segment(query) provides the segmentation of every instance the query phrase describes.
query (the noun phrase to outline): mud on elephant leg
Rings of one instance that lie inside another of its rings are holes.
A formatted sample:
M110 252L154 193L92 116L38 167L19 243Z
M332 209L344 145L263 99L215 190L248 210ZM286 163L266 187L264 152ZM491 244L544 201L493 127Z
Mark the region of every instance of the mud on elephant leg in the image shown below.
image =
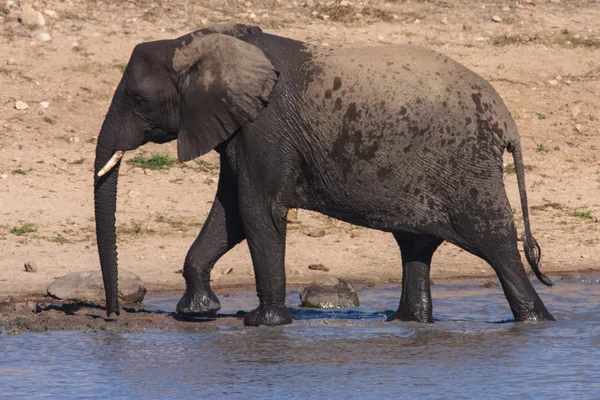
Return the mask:
M388 318L388 321L395 320L422 322L433 323L431 294L430 289L430 265L433 254L437 248L442 243L442 239L436 237L421 235L404 235L401 233L394 233L394 236L401 250L403 269L401 298L398 310Z
M192 315L215 315L220 308L220 302L210 287L210 273L215 263L229 250L245 238L237 206L237 195L223 188L223 182L225 178L221 178L218 192L209 215L199 235L189 250L184 263L183 274L186 281L186 292L176 307L177 312Z

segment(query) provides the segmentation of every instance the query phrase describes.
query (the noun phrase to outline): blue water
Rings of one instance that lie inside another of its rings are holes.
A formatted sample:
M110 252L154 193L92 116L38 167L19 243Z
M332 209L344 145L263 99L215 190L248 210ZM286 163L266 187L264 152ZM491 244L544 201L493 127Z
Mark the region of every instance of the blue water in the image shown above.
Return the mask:
M559 321L543 323L514 323L507 303L500 288L479 288L475 283L447 284L433 286L435 325L383 321L397 306L400 290L392 285L360 290L361 306L350 311L316 312L300 309L297 292L287 297L296 321L291 326L271 328L244 328L242 324L218 323L204 332L180 332L146 331L135 333L56 331L9 336L5 332L0 335L0 398L186 398L279 399L498 398L600 398L600 284L597 280L556 281L556 286L549 289L536 286L543 300ZM229 297L220 296L224 313L253 309L257 301L253 293L232 292ZM146 308L173 311L179 297L157 296L146 299Z

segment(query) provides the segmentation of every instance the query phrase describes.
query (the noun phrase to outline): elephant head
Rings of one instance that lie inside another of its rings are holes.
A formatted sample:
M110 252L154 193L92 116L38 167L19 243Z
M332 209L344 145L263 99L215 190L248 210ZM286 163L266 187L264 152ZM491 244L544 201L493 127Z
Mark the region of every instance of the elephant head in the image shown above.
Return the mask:
M174 40L166 40L139 44L134 50L115 93L99 134L96 150L94 192L97 241L106 296L107 314L119 313L117 277L117 253L115 221L117 180L121 159L124 153L148 142L162 143L177 139L178 159L188 161L206 153L235 133L239 128L256 119L262 109L266 106L277 80L278 72L260 49L239 39L243 36L260 32L260 28L241 25L222 25L201 30Z

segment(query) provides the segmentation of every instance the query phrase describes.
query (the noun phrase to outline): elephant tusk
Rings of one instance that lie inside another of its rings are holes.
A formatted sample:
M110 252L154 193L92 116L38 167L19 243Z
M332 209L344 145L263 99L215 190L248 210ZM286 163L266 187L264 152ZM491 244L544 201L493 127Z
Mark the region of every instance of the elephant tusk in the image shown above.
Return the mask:
M111 170L119 161L123 156L125 152L123 151L116 151L109 161L106 164L98 173L98 177L101 177Z

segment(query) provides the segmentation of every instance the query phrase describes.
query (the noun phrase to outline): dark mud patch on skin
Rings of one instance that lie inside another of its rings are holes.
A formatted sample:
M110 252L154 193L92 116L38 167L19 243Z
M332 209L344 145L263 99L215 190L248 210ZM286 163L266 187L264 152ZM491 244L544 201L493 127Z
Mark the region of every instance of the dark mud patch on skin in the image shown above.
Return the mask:
M101 307L90 304L71 302L65 302L44 298L29 298L31 299L9 300L0 304L0 332L4 331L10 334L18 334L23 331L44 332L51 330L77 330L85 332L109 331L114 332L139 332L149 329L168 331L196 332L218 331L222 325L242 325L243 313L232 315L219 315L214 318L188 317L180 314L160 311L139 309L134 306L130 307L122 307L120 316L106 317L106 311Z

